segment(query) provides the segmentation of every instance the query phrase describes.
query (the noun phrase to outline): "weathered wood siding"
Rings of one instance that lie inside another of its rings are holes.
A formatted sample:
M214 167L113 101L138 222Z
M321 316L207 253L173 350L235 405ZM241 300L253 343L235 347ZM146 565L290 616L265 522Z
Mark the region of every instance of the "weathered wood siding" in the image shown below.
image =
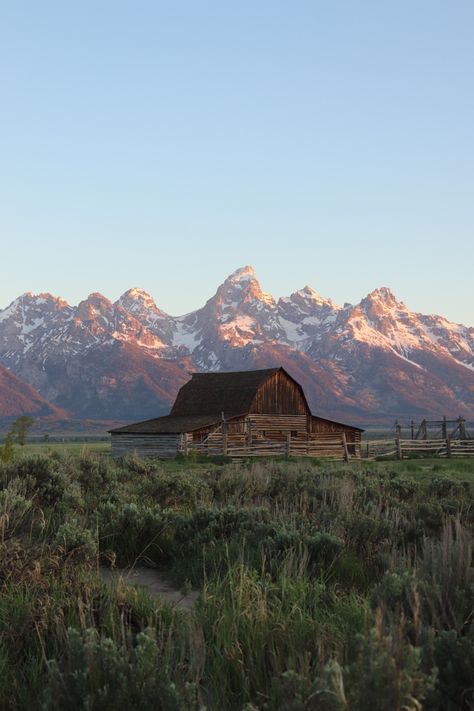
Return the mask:
M283 371L279 371L267 379L264 383L259 386L249 413L258 414L297 415L310 414L309 409L301 388L298 384L286 375Z
M346 435L346 439L349 449L350 454L361 455L361 432L358 430L346 425L315 416L311 416L311 428L310 430L311 434L328 434L343 433Z
M250 414L247 419L247 427L251 427L252 431L279 432L283 433L292 432L296 435L298 433L307 433L308 429L308 418L306 414L288 415Z
M130 454L135 454L141 457L172 458L176 457L181 441L181 434L129 434L111 434L112 452L112 457L116 458Z
M345 432L347 437L352 436L353 438L357 432L360 436L360 432L350 426L331 421L326 419L315 416L311 416L311 433L330 433Z

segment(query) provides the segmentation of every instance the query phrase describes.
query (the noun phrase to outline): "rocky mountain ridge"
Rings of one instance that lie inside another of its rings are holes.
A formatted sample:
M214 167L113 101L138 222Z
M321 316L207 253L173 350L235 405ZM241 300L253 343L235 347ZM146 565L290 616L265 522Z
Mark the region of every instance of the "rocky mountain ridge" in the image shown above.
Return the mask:
M440 316L414 313L386 287L375 289L358 304L339 306L307 286L277 301L262 290L252 267L247 266L232 273L203 307L178 318L161 311L151 296L139 288L129 289L114 303L96 292L74 307L52 294L23 294L0 312L0 363L32 386L54 405L67 409L77 417L133 420L166 413L180 385L196 370L235 370L282 365L303 384L313 410L325 416L362 422L390 420L394 417L451 414L474 417L474 328L452 323Z

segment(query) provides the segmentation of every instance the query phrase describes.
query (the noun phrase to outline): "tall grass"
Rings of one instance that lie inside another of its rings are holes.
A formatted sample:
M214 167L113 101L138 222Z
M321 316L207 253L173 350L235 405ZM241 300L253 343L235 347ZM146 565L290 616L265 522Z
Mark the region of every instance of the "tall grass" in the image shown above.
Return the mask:
M84 453L80 457L56 454L45 457L31 456L0 466L0 707L7 709L209 709L250 709L393 711L427 709L449 711L474 708L474 638L473 495L462 479L469 471L463 462L453 463L451 471L433 471L428 479L402 462L352 467L333 463L253 462L247 465L175 462L170 465L130 458L117 465ZM105 585L99 580L99 565L153 564L158 566L180 585L189 580L202 591L194 612L184 613L123 584Z

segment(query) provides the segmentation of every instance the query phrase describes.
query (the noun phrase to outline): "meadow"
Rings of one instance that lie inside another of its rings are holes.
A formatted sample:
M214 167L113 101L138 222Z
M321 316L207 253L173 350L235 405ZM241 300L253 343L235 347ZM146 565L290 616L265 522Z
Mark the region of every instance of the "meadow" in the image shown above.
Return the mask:
M473 565L474 461L426 460L345 464L325 461L275 460L236 463L182 459L169 462L149 461L131 457L115 463L99 448L29 445L16 449L14 462L0 464L0 707L5 709L162 710L174 710L393 711L425 709L443 711L474 708L474 569ZM132 566L138 564L156 566L184 591L193 588L201 592L194 610L183 611L126 585L107 586L99 577L99 566Z

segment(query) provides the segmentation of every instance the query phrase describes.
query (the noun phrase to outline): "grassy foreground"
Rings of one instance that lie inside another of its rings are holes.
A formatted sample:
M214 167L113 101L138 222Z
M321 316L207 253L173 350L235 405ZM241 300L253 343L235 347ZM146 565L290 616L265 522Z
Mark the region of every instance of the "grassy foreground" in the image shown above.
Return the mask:
M352 467L342 464L278 461L231 464L181 462L161 463L129 458L118 464L95 452L74 453L65 451L26 455L0 467L0 707L5 709L162 710L229 710L340 711L453 710L474 708L474 629L473 506L474 462L454 461L367 463ZM180 612L129 588L108 588L98 581L98 564L130 565L138 561L156 564L184 587L194 586L203 591L194 613Z

